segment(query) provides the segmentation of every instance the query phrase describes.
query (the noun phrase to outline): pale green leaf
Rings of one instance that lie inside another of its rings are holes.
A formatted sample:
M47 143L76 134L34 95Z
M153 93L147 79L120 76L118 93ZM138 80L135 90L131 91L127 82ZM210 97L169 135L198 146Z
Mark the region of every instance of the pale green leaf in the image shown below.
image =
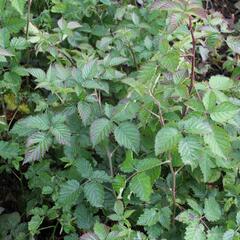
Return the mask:
M232 88L233 84L233 81L229 78L224 76L218 75L214 76L212 76L209 81L209 84L212 89L217 90L227 90L231 88Z
M213 126L212 129L212 133L204 135L204 140L206 144L208 144L212 152L217 155L221 157L226 158L231 149L231 146L229 137L226 131L222 128L217 126Z
M211 110L210 115L211 119L217 122L222 123L226 122L230 120L236 115L239 110L239 107L229 102L223 102L215 107Z
M201 224L197 222L199 221L195 221L193 222L189 225L187 226L184 239L187 240L206 240L206 238L204 230L204 226Z

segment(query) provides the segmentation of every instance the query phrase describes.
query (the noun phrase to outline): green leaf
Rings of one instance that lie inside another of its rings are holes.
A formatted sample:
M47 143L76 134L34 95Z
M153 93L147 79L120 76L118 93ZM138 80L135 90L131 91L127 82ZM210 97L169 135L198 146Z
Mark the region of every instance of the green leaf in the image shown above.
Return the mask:
M151 208L153 209L144 209L144 210L143 214L141 214L137 222L138 225L147 226L151 226L157 223L159 218L159 214L158 213L156 210L157 209Z
M52 144L52 137L46 132L37 132L33 134L27 139L26 147L27 145L27 149L24 160L23 164L30 162L32 162L38 160L44 156L45 154L49 149Z
M202 174L203 174L204 182L208 182L208 181L210 178L212 173L211 169L214 168L215 165L213 163L209 155L208 157L208 154L204 154L204 153L200 156L199 157L198 164L199 164Z
M124 206L122 202L123 201L117 200L114 205L114 210L115 212L118 216L122 216L124 212Z
M195 221L193 222L189 225L187 226L184 239L187 240L206 240L206 237L204 231L204 227L203 225L198 223L199 222Z
M151 181L150 177L143 172L143 173L138 174L131 179L130 184L130 190L134 193L143 201L149 201L152 191Z
M161 161L159 159L155 158L148 158L140 160L137 161L135 166L137 170L138 171L140 172L149 170L153 168L159 167L161 165Z
M0 56L14 56L14 54L13 54L7 50L2 48L0 48Z
M105 118L101 118L96 120L92 123L92 124L90 128L90 138L93 145L94 146L95 146L99 143L106 138L107 138L110 133L112 129L112 122Z
M222 128L217 126L213 126L212 128L212 132L208 134L204 135L204 140L206 144L208 144L212 152L218 156L225 158L227 157L229 152L230 152L231 148L230 140L228 135L226 131Z
M94 182L89 182L84 185L84 192L85 196L88 201L92 206L100 208L103 207L104 199L104 189L102 185L98 183Z
M195 134L203 135L211 132L211 127L209 123L205 120L202 118L196 117L192 117L184 121L181 121L179 124L179 125L184 131L188 133Z
M70 143L71 134L70 130L65 124L61 123L56 123L58 124L54 124L51 128L51 132L54 136L56 140L59 144L68 145L69 147Z
M197 162L199 158L200 152L201 154L201 149L202 147L198 138L190 137L186 137L182 139L181 139L179 143L179 147L178 149L181 156L182 160L185 165L191 165L193 169L194 168L197 166Z
M233 240L235 235L235 231L232 229L229 230L224 233L224 234L222 239L225 240Z
M22 15L23 15L24 7L26 3L26 0L11 0L11 3L14 8Z
M86 80L88 81L84 81L82 84L83 87L89 89L97 89L107 92L105 93L109 93L109 84L107 82L95 80Z
M94 226L94 233L98 236L100 240L105 240L108 234L108 230L106 226L105 225L98 222L96 222Z
M76 216L76 221L78 228L82 229L87 230L91 229L93 227L94 221L93 215L89 208L88 208L84 205L82 203L78 205L74 213L75 218Z
M240 54L240 39L237 35L237 37L232 36L228 36L227 38L227 42L226 40L228 46L231 48L234 53Z
M17 158L19 153L20 153L20 149L18 144L17 143L13 143L5 141L0 141L0 157L4 159L12 159Z
M175 147L176 147L181 137L181 135L177 129L169 127L165 127L160 130L159 131L156 136L155 141L155 154L158 155L161 153L171 150Z
M210 111L215 107L216 103L216 96L214 92L212 91L208 91L204 94L203 99L203 103L206 109L206 110Z
M214 197L208 197L210 198L206 199L205 200L204 212L207 219L208 220L213 222L219 220L221 217L221 209L218 203L215 199Z
M98 182L102 183L103 182L111 182L111 178L105 171L101 170L97 170L95 171L94 171L92 176L91 177L92 179L97 181Z
M171 211L169 207L164 207L160 209L159 214L159 221L162 226L169 230L170 229L171 221Z
M229 102L224 102L211 109L210 116L212 120L217 122L222 123L227 122L227 121L232 119L238 112L239 111L239 107Z
M23 50L27 48L28 44L27 40L26 39L22 37L18 37L18 38L15 37L11 39L11 41L10 46L14 48L15 49L19 50Z
M121 123L116 129L115 127L114 134L115 138L119 145L131 150L137 153L139 151L140 145L140 134L136 126L133 124L129 122L123 122L125 123Z
M39 228L43 221L43 217L41 217L37 215L35 217L34 215L28 223L28 228L31 234L34 235L38 232L38 228Z
M78 112L82 120L84 126L87 126L88 124L89 118L90 120L91 112L92 112L91 105L89 103L83 102L79 102L77 106L78 108Z
M223 239L223 233L222 229L221 229L218 227L214 227L210 229L209 229L207 233L207 240L216 240Z
M78 181L76 180L68 180L61 186L58 199L59 203L60 203L64 206L68 206L70 207L74 204L75 204L79 196L80 192L80 185Z
M233 81L229 78L224 76L218 75L214 76L212 76L209 81L209 84L212 89L217 90L227 90L231 88L232 88L233 84Z
M93 173L93 170L91 165L90 162L84 159L78 159L74 162L74 166L76 166L77 170L83 178L91 178Z
M94 60L89 61L87 64L86 64L83 66L82 71L82 77L84 80L89 79L90 79L94 76L96 69L96 61Z
M96 234L94 233L87 233L83 234L80 238L80 240L100 240Z

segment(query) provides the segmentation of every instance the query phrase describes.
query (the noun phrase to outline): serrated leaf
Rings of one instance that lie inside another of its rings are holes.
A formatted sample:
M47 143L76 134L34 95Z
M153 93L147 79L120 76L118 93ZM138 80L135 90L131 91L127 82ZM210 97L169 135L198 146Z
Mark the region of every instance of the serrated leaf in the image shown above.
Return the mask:
M99 208L103 207L104 199L104 189L102 185L96 182L89 182L84 185L84 194L89 203L94 207L98 207Z
M193 168L195 168L197 165L197 161L201 152L201 149L202 147L200 143L198 138L190 137L186 137L180 140L178 149L182 160L185 165L189 165Z
M11 0L11 3L14 8L22 15L23 15L24 7L26 3L26 0Z
M27 71L33 76L38 79L42 81L45 81L46 80L46 76L45 72L41 69L37 68L28 68Z
M211 111L216 105L216 96L214 92L212 91L208 91L204 94L203 99L203 103L206 109L206 110Z
M198 163L200 167L202 174L203 174L204 182L206 182L210 179L212 171L210 170L215 166L212 161L210 157L206 154L201 154L203 155L199 156L199 159Z
M214 197L210 197L207 199L205 199L205 203L204 210L205 215L208 220L213 222L219 220L221 217L221 209L218 203L215 199Z
M20 151L19 145L17 143L13 143L5 141L0 141L0 157L4 159L12 159L17 158Z
M111 178L105 171L101 170L98 170L94 171L92 176L91 177L92 179L96 181L101 183L106 182L111 182Z
M233 240L235 235L235 231L232 229L229 230L224 233L224 234L222 239L225 240Z
M143 213L143 215L142 213L138 219L137 223L138 225L147 226L151 226L157 223L159 218L159 215L157 211L155 210L157 209L152 208L150 209L145 209Z
M82 77L84 80L89 79L91 79L93 76L95 72L96 68L96 61L94 60L89 61L87 64L86 64L83 66L82 71Z
M228 46L231 48L234 53L240 54L240 39L237 35L237 37L233 36L228 36L227 38L227 42L226 40Z
M96 89L104 91L107 93L109 93L109 84L107 82L96 80L86 80L88 81L84 81L82 84L83 87L89 89Z
M232 119L238 112L239 111L239 107L229 102L224 102L211 109L210 116L212 120L217 122L222 123L227 122L227 121Z
M207 233L207 240L216 240L223 239L223 233L222 229L221 229L218 227L214 227L210 229L209 229Z
M91 141L94 146L96 145L106 138L110 133L112 129L112 125L111 121L105 118L102 118L95 120L92 124L90 128L90 137Z
M226 157L230 151L231 147L230 140L228 135L226 131L222 128L217 126L213 126L212 129L212 133L211 133L204 135L204 140L206 144L208 144L212 152L217 155L221 157L226 158Z
M187 226L184 238L186 240L206 240L206 237L204 231L204 227L201 223L200 225L197 221L192 222L190 225Z
M28 223L28 229L32 235L34 235L38 232L38 228L39 228L43 221L43 217L41 217L37 215L33 216L32 216L31 220Z
M27 48L28 44L27 40L26 39L22 37L18 37L18 38L15 37L11 39L10 46L18 50L23 50Z
M116 66L120 65L124 63L128 60L128 58L120 57L115 57L111 58L111 59L109 63L109 66Z
M38 160L43 157L50 147L52 143L52 138L48 133L44 132L37 132L33 134L27 139L27 149L25 155L24 162L23 162L24 164L30 162L32 162Z
M160 209L159 214L159 221L161 225L165 228L169 230L170 229L171 219L171 211L169 207L164 207Z
M143 201L149 201L152 191L151 181L150 177L143 172L143 173L138 174L131 179L130 184L130 190L134 193Z
M159 167L161 165L161 161L159 159L155 158L145 158L147 159L138 160L135 165L136 168L138 172L142 171L146 171L156 167Z
M170 127L166 127L161 129L160 129L156 136L155 141L155 154L158 155L161 153L171 150L175 147L176 147L181 137L181 135L177 129L175 128Z
M91 212L89 208L88 208L84 205L82 203L78 205L74 213L75 218L76 216L76 221L78 228L86 230L88 230L92 228L94 223L93 213Z
M0 56L14 56L14 54L13 54L7 50L5 49L0 48Z
M91 105L89 103L83 102L79 102L77 106L78 110L78 112L82 120L84 126L87 126L88 124L89 118L90 120L91 112L92 112Z
M203 135L211 132L211 127L209 123L205 120L202 118L196 117L192 117L188 119L179 123L180 127L181 127L188 133L194 134L198 134Z
M80 240L99 240L99 239L95 233L87 233L83 234L80 238Z
M129 122L123 122L125 123L121 123L116 129L115 127L114 134L115 138L119 145L131 150L137 153L139 151L140 145L140 134L136 126L133 124Z
M83 178L90 178L92 176L93 172L92 166L91 166L90 162L84 159L77 159L74 163L74 167L75 165L77 170Z
M227 90L231 88L232 88L233 84L233 81L229 78L224 76L218 75L214 76L212 76L209 81L209 84L212 89L217 90Z
M63 206L70 206L70 207L74 204L75 204L79 196L80 192L80 185L78 181L76 180L69 180L63 184L60 189L58 200Z
M65 124L61 123L56 123L58 124L54 124L51 128L51 132L54 136L56 140L59 144L68 145L70 145L71 132L70 130Z

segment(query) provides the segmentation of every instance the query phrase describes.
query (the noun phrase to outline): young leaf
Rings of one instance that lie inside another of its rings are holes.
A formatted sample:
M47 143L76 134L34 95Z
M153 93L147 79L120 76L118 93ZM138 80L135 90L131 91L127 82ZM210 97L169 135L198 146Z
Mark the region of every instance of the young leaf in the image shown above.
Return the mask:
M115 138L119 145L131 150L137 153L139 151L140 145L140 134L136 126L133 124L129 122L123 122L125 123L121 123L117 128L115 128L114 134Z
M168 127L167 127L160 129L156 136L155 141L155 154L158 155L169 150L172 150L178 143L181 137L181 135L177 129Z
M150 177L143 172L143 173L138 174L131 179L130 184L130 190L134 193L143 201L148 201L150 200L151 192L152 194L152 189Z
M217 122L222 123L227 122L227 121L232 119L237 113L239 111L239 107L229 102L224 102L215 107L211 110L210 115L211 119Z
M212 76L209 81L209 84L212 89L217 90L226 90L230 89L233 85L233 81L229 78L224 76L218 75L216 76Z

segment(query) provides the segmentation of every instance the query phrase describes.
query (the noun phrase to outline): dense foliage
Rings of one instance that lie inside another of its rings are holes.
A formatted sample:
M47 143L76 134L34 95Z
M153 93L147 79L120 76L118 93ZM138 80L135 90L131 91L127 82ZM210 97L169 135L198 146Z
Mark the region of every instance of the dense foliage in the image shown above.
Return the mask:
M236 1L226 10L225 1L177 0L168 1L156 0L121 0L0 0L0 91L1 101L0 132L0 239L13 240L47 239L84 240L155 240L159 239L210 240L240 240L240 174L240 111L240 65L239 61L240 49L240 23L237 16L240 2ZM233 9L237 15L231 15Z

